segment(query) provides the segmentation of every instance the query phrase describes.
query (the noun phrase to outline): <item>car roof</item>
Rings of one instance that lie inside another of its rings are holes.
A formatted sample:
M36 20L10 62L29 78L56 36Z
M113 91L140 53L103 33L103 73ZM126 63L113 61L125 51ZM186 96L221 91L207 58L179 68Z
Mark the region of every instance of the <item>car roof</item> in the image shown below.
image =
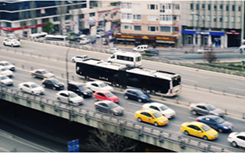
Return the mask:
M237 134L245 136L245 132L240 132Z
M85 84L78 82L72 81L67 84L79 85L83 85Z
M10 63L7 61L0 61L0 63Z
M36 70L41 71L45 71L43 70L48 71L45 69L37 69L34 71L38 71Z
M140 90L141 92L141 89L137 88L129 88L125 90Z
M96 103L104 103L108 104L109 103L114 103L111 101L107 100L103 100Z
M154 102L150 103L146 103L150 105L160 106L164 105L165 107L165 105L157 102Z
M22 82L24 83L20 83L23 84L37 84L33 82Z
M193 122L189 122L189 126L190 124L198 126L203 126L204 124L205 123L194 121Z
M62 93L66 93L67 95L68 91L69 90L63 90L58 92L59 94ZM69 91L69 93L73 93L75 92Z
M104 90L98 90L100 91L96 91L97 94L97 92L104 93L110 93L110 91Z
M147 112L152 114L153 113L158 112L158 111L150 109L145 109L143 110L138 110L141 112Z

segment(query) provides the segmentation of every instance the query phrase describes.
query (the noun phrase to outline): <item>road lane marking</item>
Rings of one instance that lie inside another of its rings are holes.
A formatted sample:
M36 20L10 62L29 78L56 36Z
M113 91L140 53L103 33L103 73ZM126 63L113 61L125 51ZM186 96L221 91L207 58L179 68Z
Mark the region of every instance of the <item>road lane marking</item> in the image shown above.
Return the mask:
M181 126L178 124L170 123L170 125L173 125L179 127Z
M135 113L130 112L126 111L124 112L126 113L134 115Z
M1 147L0 146L0 150L7 152L12 152L9 150L5 149Z
M127 102L128 104L133 105L139 107L143 107L141 105L130 102Z
M187 79L182 79L183 83L184 81L197 82L199 81Z
M245 90L235 88L231 87L228 87L231 89L243 91L245 91Z
M197 118L192 117L188 117L188 118L196 120L195 119Z

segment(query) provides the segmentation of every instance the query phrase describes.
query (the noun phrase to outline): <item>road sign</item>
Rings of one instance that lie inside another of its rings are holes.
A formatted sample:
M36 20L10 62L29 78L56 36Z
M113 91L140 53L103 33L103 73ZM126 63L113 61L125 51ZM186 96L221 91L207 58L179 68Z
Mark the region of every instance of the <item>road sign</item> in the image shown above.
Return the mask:
M68 142L68 152L79 152L79 139L78 139Z

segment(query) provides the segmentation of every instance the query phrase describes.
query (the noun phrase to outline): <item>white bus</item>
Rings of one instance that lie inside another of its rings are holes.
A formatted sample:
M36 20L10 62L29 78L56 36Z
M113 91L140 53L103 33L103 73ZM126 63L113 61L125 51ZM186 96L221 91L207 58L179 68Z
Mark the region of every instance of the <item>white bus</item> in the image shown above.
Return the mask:
M128 66L134 67L138 67L142 65L141 61L142 59L142 57L140 53L127 52L123 52L120 51L116 52L110 57L109 57L107 61L111 63L117 63L124 64Z
M43 38L48 34L45 32L41 32L39 33L35 33L30 35L29 38L32 39L36 39Z
M68 36L58 35L46 35L45 38L45 40L52 41L61 41L65 42L68 41Z

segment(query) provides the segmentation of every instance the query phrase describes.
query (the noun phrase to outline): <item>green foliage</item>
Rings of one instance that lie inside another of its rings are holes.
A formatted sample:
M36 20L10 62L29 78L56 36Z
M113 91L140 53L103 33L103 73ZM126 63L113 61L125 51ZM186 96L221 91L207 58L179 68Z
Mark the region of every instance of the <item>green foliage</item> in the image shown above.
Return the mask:
M54 26L51 22L47 22L43 29L43 31L48 33L49 34L54 30Z

